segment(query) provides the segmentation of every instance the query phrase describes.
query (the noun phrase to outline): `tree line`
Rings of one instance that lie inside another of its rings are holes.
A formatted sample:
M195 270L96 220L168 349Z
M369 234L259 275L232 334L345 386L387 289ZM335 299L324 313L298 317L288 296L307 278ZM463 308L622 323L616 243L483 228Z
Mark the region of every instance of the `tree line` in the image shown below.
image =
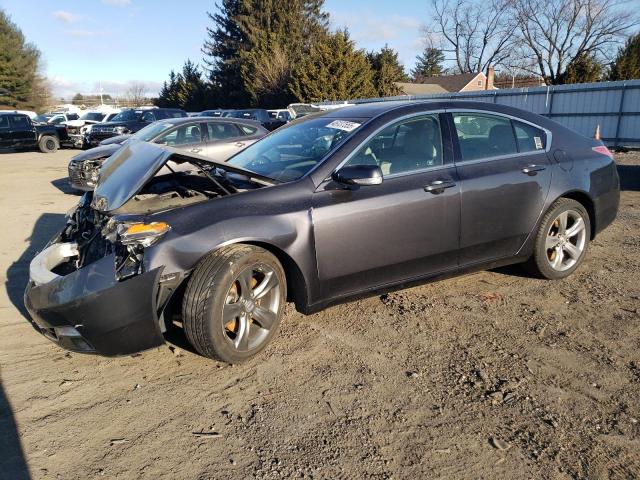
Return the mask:
M45 78L40 72L40 51L32 44L27 42L22 32L10 19L2 9L0 9L0 109L13 108L17 109L38 110L47 105L50 99L49 88Z
M207 13L211 22L202 48L203 68L188 59L180 72L171 72L160 93L157 104L195 110L204 108L279 107L295 102L314 102L398 95L401 91L396 83L409 81L420 82L433 75L486 71L491 64L502 75L518 77L538 76L547 84L578 83L593 81L640 78L640 33L630 38L612 62L609 58L616 44L638 25L637 16L619 0L431 0L430 19L424 27L425 50L417 56L415 66L407 76L396 51L387 46L378 51L367 52L357 47L346 29L331 31L322 0L222 0L215 13Z

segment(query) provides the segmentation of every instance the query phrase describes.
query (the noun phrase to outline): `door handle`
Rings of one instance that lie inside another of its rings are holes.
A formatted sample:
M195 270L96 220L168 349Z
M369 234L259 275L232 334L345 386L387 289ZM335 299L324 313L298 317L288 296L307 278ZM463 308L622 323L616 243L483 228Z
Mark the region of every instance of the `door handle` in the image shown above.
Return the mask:
M530 176L534 176L537 175L537 172L545 170L547 168L543 165L538 165L532 164L522 168L521 172Z
M194 148L190 149L190 152L194 153L198 153L202 151L202 149L200 148Z
M438 194L443 193L445 189L453 187L457 184L453 181L447 180L437 180L424 187L424 191L434 194Z
M235 146L239 147L243 147L245 144L242 142L237 142L236 141Z

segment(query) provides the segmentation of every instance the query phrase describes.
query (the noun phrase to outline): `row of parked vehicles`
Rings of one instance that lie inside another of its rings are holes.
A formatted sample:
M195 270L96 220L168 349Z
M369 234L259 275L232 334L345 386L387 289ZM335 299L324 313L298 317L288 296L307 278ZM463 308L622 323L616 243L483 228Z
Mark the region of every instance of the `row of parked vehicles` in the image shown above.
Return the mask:
M345 104L322 106L307 104L292 104L285 109L270 110L260 109L222 109L188 113L181 109L150 107L124 109L92 110L81 113L62 111L37 115L33 112L21 111L0 111L0 149L31 149L36 148L45 153L55 152L59 147L91 148L110 138L122 135L134 134L156 121L192 117L226 118L253 121L268 131L272 131L294 119L311 113L334 108Z

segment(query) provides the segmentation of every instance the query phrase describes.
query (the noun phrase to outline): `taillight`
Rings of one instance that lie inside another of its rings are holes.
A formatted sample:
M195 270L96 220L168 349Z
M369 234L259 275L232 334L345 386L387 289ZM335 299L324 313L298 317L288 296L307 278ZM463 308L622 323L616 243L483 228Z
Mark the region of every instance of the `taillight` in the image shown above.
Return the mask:
M608 156L608 157L613 159L613 155L609 149L606 146L602 145L598 145L600 146L592 147L592 150L600 154Z

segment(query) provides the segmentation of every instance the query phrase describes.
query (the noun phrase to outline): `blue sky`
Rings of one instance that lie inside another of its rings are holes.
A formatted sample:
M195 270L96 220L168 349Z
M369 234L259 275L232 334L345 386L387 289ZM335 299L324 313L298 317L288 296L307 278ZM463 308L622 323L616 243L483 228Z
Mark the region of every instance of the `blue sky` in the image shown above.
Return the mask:
M100 83L105 93L122 94L133 81L146 84L149 94L156 94L171 69L179 69L187 57L201 63L202 57L200 49L206 34L206 28L210 23L205 12L216 9L214 0L0 0L0 6L22 30L26 37L42 51L46 76L50 77L55 96L70 96L77 92L96 93ZM422 47L420 29L427 16L427 2L419 0L404 0L401 4L388 1L346 0L325 0L325 9L331 14L332 28L347 27L360 48L377 49L387 44L398 51L402 61L409 70Z

